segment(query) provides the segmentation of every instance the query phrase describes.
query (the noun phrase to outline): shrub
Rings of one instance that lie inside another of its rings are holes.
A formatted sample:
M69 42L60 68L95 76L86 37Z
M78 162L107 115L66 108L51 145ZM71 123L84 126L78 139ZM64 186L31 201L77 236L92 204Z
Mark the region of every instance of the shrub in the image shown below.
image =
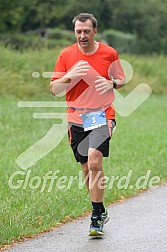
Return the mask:
M138 53L139 51L139 49L137 41L136 36L132 34L126 33L119 31L111 29L109 30L105 30L103 34L104 38L109 45L113 47L120 53Z
M54 28L56 29L48 29L48 37L51 39L62 40L71 41L69 42L74 43L76 41L74 36L74 32L66 30L60 29Z
M4 45L5 46L10 46L14 49L22 51L29 48L34 49L40 50L44 48L53 48L61 46L64 47L69 45L73 43L75 40L74 36L67 31L62 31L55 30L48 32L47 36L42 36L40 32L29 32L25 34L16 34L18 33L10 34L0 34L0 43Z

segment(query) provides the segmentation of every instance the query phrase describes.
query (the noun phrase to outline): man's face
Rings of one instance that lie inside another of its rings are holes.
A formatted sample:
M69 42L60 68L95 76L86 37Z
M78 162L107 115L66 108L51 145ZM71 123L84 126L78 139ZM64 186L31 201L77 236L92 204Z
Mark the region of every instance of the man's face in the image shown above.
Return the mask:
M93 45L94 41L94 36L96 35L97 29L93 27L91 20L90 21L89 19L84 22L77 20L75 24L75 36L77 40L77 41L82 48L88 48Z

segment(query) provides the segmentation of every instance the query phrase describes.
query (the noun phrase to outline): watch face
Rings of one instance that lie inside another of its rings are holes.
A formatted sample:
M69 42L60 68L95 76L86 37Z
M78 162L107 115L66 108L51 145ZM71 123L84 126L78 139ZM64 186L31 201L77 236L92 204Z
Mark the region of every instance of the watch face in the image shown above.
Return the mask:
M117 86L117 85L116 81L113 81L113 88L116 88Z

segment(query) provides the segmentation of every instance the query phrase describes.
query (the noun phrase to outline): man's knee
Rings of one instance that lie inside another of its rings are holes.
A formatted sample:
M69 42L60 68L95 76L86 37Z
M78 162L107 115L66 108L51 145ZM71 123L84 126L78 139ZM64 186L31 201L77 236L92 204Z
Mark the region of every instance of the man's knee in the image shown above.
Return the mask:
M100 151L93 149L89 151L88 160L88 165L89 171L95 172L102 171L102 161L103 155Z

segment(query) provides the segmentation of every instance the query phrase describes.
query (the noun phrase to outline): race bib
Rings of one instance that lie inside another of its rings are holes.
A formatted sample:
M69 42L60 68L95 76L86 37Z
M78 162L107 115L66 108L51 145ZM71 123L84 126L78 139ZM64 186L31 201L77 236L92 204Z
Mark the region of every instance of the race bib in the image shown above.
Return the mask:
M106 125L106 120L105 111L101 110L102 111L91 112L85 113L81 115L82 119L83 127L84 127L84 131L92 130L92 129L100 127L103 125Z

